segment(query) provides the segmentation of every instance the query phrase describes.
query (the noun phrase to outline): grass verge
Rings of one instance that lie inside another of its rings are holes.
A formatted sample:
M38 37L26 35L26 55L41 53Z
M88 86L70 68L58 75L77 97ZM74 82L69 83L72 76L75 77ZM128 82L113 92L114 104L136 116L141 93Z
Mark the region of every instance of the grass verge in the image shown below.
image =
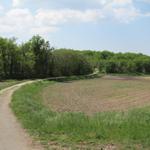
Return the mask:
M23 82L20 80L7 80L3 81L0 81L0 90L1 90L5 88L9 87L18 83L19 83Z
M87 116L81 113L57 113L53 112L47 108L43 105L40 93L43 88L51 84L55 84L56 81L41 81L30 85L26 85L14 93L12 101L11 106L14 112L18 118L21 122L24 128L28 130L30 134L42 141L48 147L55 143L62 145L66 147L71 147L76 149L81 146L85 145L89 148L91 144L96 148L97 146L103 148L109 144L115 144L118 149L148 149L150 146L150 107L146 107L141 109L135 109L131 111L125 112L105 112L96 114L93 116Z

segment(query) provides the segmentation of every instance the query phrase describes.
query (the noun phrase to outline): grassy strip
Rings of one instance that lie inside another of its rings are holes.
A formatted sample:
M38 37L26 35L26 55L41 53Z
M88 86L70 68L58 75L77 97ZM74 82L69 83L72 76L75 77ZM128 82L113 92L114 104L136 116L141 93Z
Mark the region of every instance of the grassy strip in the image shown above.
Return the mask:
M54 77L45 79L45 81L51 81L64 82L68 81L83 80L92 79L99 78L105 75L106 74L92 73L94 74L86 75L76 76L72 76L66 77L68 76L60 77Z
M0 81L0 90L4 89L5 88L9 87L18 83L23 82L19 80L6 80L4 81Z
M85 115L81 113L56 113L51 111L42 104L42 100L40 95L40 91L45 87L56 82L53 81L44 81L36 83L30 85L26 85L14 93L12 102L11 106L16 115L26 129L33 135L38 138L42 141L48 144L49 141L56 141L59 143L65 143L65 144L85 142L92 143L118 143L122 146L118 149L131 149L136 148L137 144L140 149L145 149L150 147L150 111L149 107L141 109L136 109L131 111L125 112L112 112L100 113L90 117Z
M114 76L127 77L147 77L148 76L149 78L150 74L138 73L109 73L108 75Z

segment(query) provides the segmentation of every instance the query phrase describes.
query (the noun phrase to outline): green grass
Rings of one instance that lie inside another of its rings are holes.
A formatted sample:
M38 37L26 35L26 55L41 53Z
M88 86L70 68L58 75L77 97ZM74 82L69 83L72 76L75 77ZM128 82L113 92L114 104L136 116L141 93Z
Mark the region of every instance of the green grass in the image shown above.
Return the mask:
M48 146L49 141L55 141L63 145L68 145L73 147L80 144L80 143L84 143L96 145L100 144L101 146L113 143L120 149L148 149L150 146L150 107L146 107L141 109L137 109L131 110L127 112L105 112L97 114L93 116L87 116L81 113L57 113L53 112L44 106L42 103L40 92L44 88L51 84L55 84L55 81L41 81L43 82L34 83L30 85L26 85L14 93L12 101L11 106L14 112L18 118L21 122L24 128L28 130L30 134L39 139Z
M141 77L139 76L144 77L148 76L149 78L150 74L140 73L108 73L108 75L114 76L118 76L129 77ZM105 74L107 75L107 73Z
M18 83L22 82L23 81L15 80L7 80L3 81L0 81L0 90L4 89L5 88L9 87Z

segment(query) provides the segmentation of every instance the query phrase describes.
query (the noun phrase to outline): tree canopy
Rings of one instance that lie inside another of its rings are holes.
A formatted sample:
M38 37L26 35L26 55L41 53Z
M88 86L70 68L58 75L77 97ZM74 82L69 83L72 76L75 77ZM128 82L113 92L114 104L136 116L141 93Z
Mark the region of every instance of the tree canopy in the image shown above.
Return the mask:
M38 78L43 78L57 76L65 76L80 75L84 75L92 73L96 67L100 72L111 73L135 73L150 74L150 56L145 55L140 53L139 54L135 53L114 53L107 50L101 51L82 50L82 51L70 49L54 49L50 44L50 43L40 36L38 35L32 37L29 41L18 45L15 38L9 38L11 39L0 37L0 79L15 79Z
M88 74L93 72L92 67L91 67L89 62L85 56L75 51L62 49L63 50L56 50L50 45L49 41L47 41L40 36L39 35L35 36L34 36L28 41L19 45L14 38L10 39L0 37L0 78L2 79L13 78L17 79L30 78L43 78L55 76L64 76L79 75L83 75Z

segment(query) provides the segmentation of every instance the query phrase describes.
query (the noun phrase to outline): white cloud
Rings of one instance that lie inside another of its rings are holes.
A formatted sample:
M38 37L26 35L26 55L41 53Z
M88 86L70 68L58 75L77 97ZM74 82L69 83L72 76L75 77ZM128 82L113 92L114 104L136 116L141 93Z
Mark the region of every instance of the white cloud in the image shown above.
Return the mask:
M0 8L0 12L2 11L4 12L0 15L0 33L8 33L13 35L18 36L26 34L43 34L41 35L47 34L58 31L61 27L60 25L66 23L77 23L98 22L104 20L116 20L123 23L128 23L139 17L147 16L148 18L150 15L150 13L142 14L139 9L137 9L134 5L134 0L95 0L99 5L99 9L88 9L84 10L70 9L69 8L63 9L40 9L35 12L30 11L32 10L27 9L23 9L19 8L22 2L26 1L24 0L13 0L13 6L10 10L4 11L2 10L4 9L1 5Z
M137 9L134 5L133 0L99 0L102 7L102 9L103 13L108 17L106 18L113 19L114 19L120 22L125 23L129 23L129 22L134 20L135 19L140 16L140 10Z
M100 10L95 10L97 9L92 10L88 10L84 11L67 9L59 10L41 10L43 9L38 10L34 15L29 9L24 9L14 8L4 13L4 15L0 16L0 29L1 27L0 33L9 33L18 36L25 34L43 34L41 35L47 34L51 32L56 32L59 28L58 26L61 24L69 22L92 22L100 20L104 17L103 16Z
M39 10L38 10L36 15L35 16L35 17L39 24L44 23L50 25L56 25L68 22L91 22L96 21L100 19L103 19L104 17L103 12L102 14L101 10L97 9L93 9L89 10L91 9L85 11L75 10L68 9L56 10L45 10L41 9Z
M17 32L20 33L18 32L23 32L25 28L26 29L31 27L31 22L32 24L34 20L32 15L28 9L13 9L5 13L5 15L0 17L0 27L1 27L4 29L0 32L15 32L13 33Z
M120 8L112 10L114 11L114 16L116 19L121 21L122 22L128 23L133 20L137 17L140 16L140 13L138 12L139 11L134 8L130 8L130 10L126 8Z
M17 7L21 5L22 1L23 0L12 0L12 5L13 7Z
M133 0L99 0L99 2L101 5L105 5L118 6L123 6L128 5L133 3Z

